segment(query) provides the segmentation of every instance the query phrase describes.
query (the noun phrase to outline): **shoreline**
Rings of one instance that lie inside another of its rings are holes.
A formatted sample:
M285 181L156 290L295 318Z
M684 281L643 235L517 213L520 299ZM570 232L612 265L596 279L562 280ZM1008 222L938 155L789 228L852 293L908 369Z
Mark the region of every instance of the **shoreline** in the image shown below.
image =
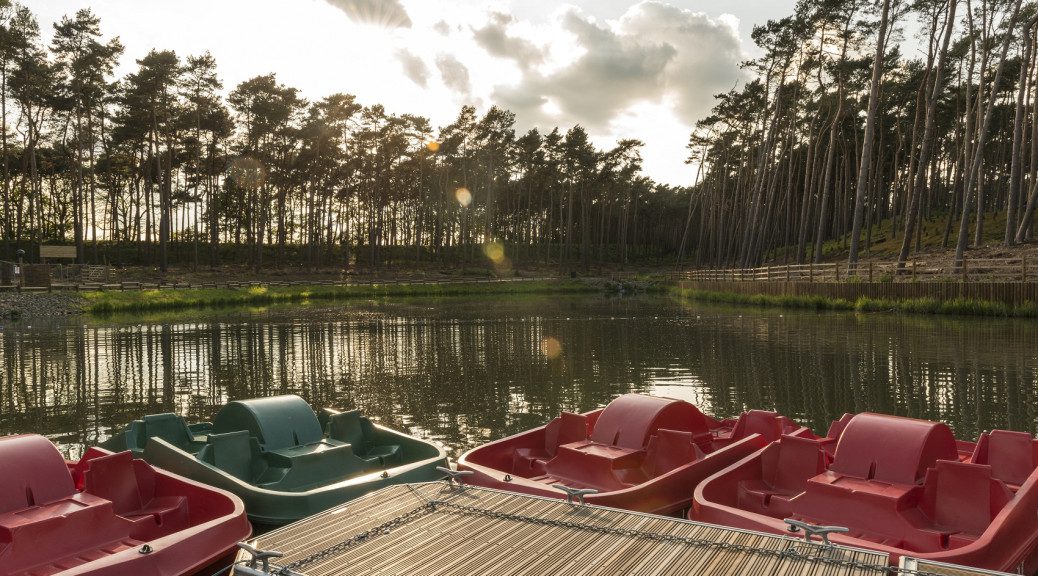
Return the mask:
M65 291L43 292L0 292L0 319L13 320L46 317L88 316L102 318L117 314L138 314L196 309L214 309L240 306L386 298L517 295L588 294L607 292L629 293L636 292L665 293L683 300L728 304L740 306L826 311L1006 318L1038 318L1038 304L1029 302L1017 305L975 298L878 298L862 296L854 299L815 295L782 295L712 290L683 287L678 283L620 281L604 278L582 278L578 279L538 279L495 281L413 282L400 281L392 282L336 285L321 284L289 286L259 285L224 288L170 288L123 291L116 290L81 292Z
M854 300L816 295L792 295L748 294L685 288L675 285L670 288L670 294L686 300L730 304L742 306L869 313L881 313L1009 318L1038 318L1038 304L1029 302L1015 306L989 300L965 298L954 298L942 300L933 298L913 298L903 299L860 297Z
M456 296L595 293L622 289L623 285L603 279L532 279L530 280L438 282L409 283L405 282L332 285L320 284L288 286L260 285L225 288L168 288L125 291L115 290L80 292L69 291L35 292L8 291L0 293L0 318L11 319L84 315L103 318L110 315L271 304L345 300L362 298L447 297Z

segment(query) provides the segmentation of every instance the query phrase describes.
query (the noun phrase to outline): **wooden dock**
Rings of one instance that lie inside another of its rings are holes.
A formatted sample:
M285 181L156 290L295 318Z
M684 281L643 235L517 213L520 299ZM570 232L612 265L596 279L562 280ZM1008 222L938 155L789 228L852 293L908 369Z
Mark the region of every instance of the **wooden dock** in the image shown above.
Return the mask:
M468 574L521 575L725 575L824 576L849 575L892 576L976 575L992 573L920 563L906 570L889 567L887 555L870 551L805 542L801 539L735 530L682 520L470 487L461 489L441 483L389 487L339 507L256 538L252 544L261 549L285 553L275 564L307 576L357 575L443 575Z

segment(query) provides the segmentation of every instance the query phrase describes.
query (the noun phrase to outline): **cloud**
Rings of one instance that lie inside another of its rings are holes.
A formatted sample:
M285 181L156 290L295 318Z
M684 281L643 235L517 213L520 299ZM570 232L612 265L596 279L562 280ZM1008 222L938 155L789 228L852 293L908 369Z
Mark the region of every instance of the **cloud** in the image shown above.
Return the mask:
M683 119L691 122L705 116L715 103L715 95L729 90L745 77L739 65L745 58L738 32L729 18L712 19L701 13L696 13L656 1L647 1L636 6L621 19L621 26L625 33L637 37L650 35L675 47L677 54L668 67L664 78L665 90L675 94L677 111Z
M356 22L376 25L387 28L409 28L413 25L410 16L399 0L325 0L331 5L341 10Z
M456 92L467 94L471 93L471 87L469 69L453 55L444 53L437 56L436 60L436 64L445 85Z
M440 20L433 25L433 30L442 35L445 36L449 35L451 31L450 26L446 21Z
M401 49L397 51L396 56L401 63L404 74L413 82L417 85L423 88L427 87L430 72L426 64L420 57L405 49Z
M524 69L543 62L545 55L544 50L528 40L508 34L508 27L517 21L513 16L498 12L490 14L489 22L481 28L473 29L474 40L485 50L490 54L497 57L513 59Z
M622 112L639 103L672 103L680 119L690 124L710 112L715 94L729 90L735 82L743 78L739 63L744 58L738 33L729 23L653 0L648 0L631 7L616 23L600 23L576 9L564 11L557 23L560 31L574 37L577 55L567 64L546 72L534 67L524 68L517 84L495 86L493 101L516 112L523 124L547 124L560 122L560 118L585 124L591 128L604 129ZM485 28L481 45L491 54L515 39L506 34L511 18L503 16L493 18ZM511 56L521 62L521 56Z

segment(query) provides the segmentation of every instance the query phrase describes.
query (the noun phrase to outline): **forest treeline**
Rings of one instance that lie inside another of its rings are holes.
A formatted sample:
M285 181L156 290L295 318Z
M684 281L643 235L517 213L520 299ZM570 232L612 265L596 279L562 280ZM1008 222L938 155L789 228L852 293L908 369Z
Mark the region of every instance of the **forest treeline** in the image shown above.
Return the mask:
M696 263L751 266L766 260L800 264L825 258L829 248L845 249L852 266L878 233L900 240L900 264L921 247L924 222L943 223L933 235L961 261L966 251L994 233L984 230L984 216L997 214L1006 227L996 232L1006 246L1031 240L1038 197L1038 71L1035 41L1036 5L1019 0L800 0L791 16L755 28L753 37L763 54L747 64L753 80L720 97L711 115L698 123L688 146L707 169L692 196Z
M482 114L466 105L452 123L438 128L419 115L394 114L342 92L309 102L271 72L224 89L214 57L152 49L121 79L113 75L124 47L102 33L100 19L85 9L58 21L46 46L33 12L15 1L0 0L0 157L3 161L0 258L13 259L16 250L44 243L76 243L81 262L206 265L247 262L254 266L334 266L429 261L558 265L562 270L646 260L704 266L751 266L766 261L806 263L846 249L852 266L879 234L900 239L902 263L922 248L924 222L942 222L941 243L959 256L985 238L984 217L998 214L1006 246L1031 240L1038 193L1037 5L1019 0L799 0L792 15L753 29L759 56L745 63L747 82L718 98L713 111L694 127L687 149L697 177L685 187L661 186L642 173L639 140L620 140L613 149L597 150L584 128L517 131L515 114L495 106Z
M98 16L84 9L55 23L52 42L44 46L36 18L25 6L6 0L0 2L0 105L3 184L0 223L5 258L38 243L76 243L81 262L144 263L166 268L169 262L199 265L247 261L255 266L375 264L399 260L475 261L555 263L572 269L673 251L686 218L687 194L655 183L641 173L640 141L623 140L609 150L596 150L583 127L517 133L514 113L495 107L481 115L467 105L448 126L434 128L425 117L391 114L378 104L364 105L345 92L309 102L273 74L259 75L225 91L214 59L209 53L183 58L172 51L152 50L122 79L113 76L123 49L118 39L105 39Z

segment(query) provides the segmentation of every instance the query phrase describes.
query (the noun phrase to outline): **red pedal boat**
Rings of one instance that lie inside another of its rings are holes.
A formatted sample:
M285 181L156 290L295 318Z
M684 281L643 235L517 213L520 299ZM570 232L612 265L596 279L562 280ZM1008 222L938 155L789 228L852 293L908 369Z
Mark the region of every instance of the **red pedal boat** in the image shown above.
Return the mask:
M249 537L251 530L241 501L230 494L164 472L132 458L130 452L112 453L91 447L79 462L67 462L46 438L35 435L0 437L0 574L11 576L90 575L94 576L151 575L171 576L194 573L227 556L236 543Z
M905 556L988 569L1034 574L1038 567L1038 470L1038 442L1028 433L997 430L982 435L976 443L957 441L946 424L900 417L866 413L836 421L825 438L786 436L707 479L696 488L690 519L746 529L777 533L788 532L787 519L807 524L845 527L848 532L829 534L831 542L889 553L892 564Z
M597 493L582 495L588 503L650 513L671 514L689 508L692 488L703 479L786 434L795 436L812 432L773 412L751 411L731 420L718 420L704 414L690 403L679 400L632 394L616 398L606 408L582 414L564 412L545 426L481 446L463 455L458 462L459 472L472 472L463 481L480 486L551 497L565 497L563 490L593 490Z

